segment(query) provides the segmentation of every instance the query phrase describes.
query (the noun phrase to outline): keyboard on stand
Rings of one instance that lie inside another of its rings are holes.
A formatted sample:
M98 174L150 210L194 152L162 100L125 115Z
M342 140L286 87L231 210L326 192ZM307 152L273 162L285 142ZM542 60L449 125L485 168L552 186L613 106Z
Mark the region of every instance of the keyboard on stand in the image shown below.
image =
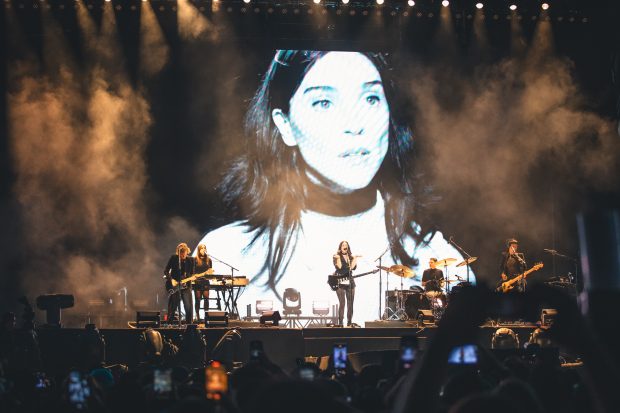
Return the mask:
M233 319L239 318L239 315L237 305L237 300L240 294L241 290L249 284L249 279L245 276L234 276L219 274L212 274L202 279L195 281L194 285L197 289L221 291L223 295L225 306L225 310L229 313L229 317Z

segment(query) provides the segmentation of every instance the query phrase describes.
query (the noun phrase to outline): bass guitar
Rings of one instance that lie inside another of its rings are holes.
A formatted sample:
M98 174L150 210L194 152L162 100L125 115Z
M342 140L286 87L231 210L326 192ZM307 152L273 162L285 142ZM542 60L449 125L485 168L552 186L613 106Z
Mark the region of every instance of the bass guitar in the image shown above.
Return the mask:
M187 284L199 278L201 278L214 273L213 267L201 273L191 275L193 276L182 279L179 281L172 279L166 281L166 288L169 295L174 294L178 289L178 285L181 284L181 289L187 288Z
M545 265L541 262L536 264L531 268L523 273L511 279L501 283L497 288L496 291L500 292L505 293L513 289L516 283L517 283L521 280L526 278L530 273L537 271Z
M380 269L376 269L371 271L351 276L345 275L340 275L332 274L328 275L328 279L327 282L331 289L335 291L342 285L349 285L348 282L349 280L367 275L377 273Z

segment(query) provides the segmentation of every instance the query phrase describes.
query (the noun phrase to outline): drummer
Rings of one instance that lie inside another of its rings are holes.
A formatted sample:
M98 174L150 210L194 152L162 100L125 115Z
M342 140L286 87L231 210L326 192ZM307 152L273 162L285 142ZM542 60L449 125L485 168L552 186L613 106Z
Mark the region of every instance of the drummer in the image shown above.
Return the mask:
M443 292L444 280L444 276L443 271L437 268L437 258L430 258L429 263L429 268L424 271L422 277L422 285L426 292Z

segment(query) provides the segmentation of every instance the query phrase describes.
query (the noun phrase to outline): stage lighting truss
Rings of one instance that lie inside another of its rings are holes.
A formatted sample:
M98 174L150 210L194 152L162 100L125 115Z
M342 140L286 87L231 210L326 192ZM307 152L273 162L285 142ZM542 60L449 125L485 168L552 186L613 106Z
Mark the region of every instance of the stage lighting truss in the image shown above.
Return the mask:
M405 17L399 24L415 19L426 19L430 20L442 18L441 8L449 10L458 24L469 24L478 11L480 18L500 22L516 19L520 21L548 21L557 24L588 24L593 20L580 10L564 7L552 2L535 2L536 6L532 7L533 0L524 0L507 2L468 0L457 2L425 0L199 0L188 0L200 13L216 16L221 13L260 17L268 14L275 24L274 18L286 20L286 24L308 24L302 19L312 19L316 16L324 16L332 18L361 19L377 16L387 19L400 16ZM142 3L150 3L156 14L177 13L177 0L41 0L37 1L17 0L5 0L1 3L7 9L45 9L57 12L85 7L89 10L112 8L118 13L124 12L135 13L140 9ZM336 19L330 26L338 24Z

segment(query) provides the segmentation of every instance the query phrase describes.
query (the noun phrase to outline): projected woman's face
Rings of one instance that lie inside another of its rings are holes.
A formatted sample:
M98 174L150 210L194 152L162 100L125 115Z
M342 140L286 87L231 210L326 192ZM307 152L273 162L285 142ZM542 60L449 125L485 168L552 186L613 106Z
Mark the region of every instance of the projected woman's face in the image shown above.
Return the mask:
M379 72L372 62L363 54L348 52L330 52L315 62L290 100L290 110L288 115L276 109L272 114L286 144L292 146L297 145L305 161L314 171L309 172L310 178L319 183L315 175L319 174L335 192L346 193L366 187L376 174L384 159L388 149L389 123L389 109Z

